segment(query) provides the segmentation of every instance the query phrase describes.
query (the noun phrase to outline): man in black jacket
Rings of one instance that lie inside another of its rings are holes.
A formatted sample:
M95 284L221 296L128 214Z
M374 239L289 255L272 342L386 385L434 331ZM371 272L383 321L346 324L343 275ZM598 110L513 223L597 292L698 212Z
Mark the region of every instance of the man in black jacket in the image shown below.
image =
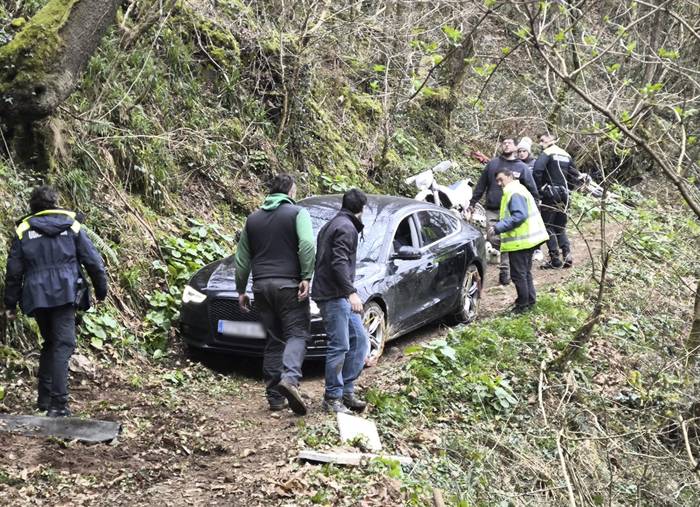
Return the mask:
M306 351L306 344L310 336L310 317L309 284L313 271L315 251L310 217L307 211L295 204L296 185L292 176L288 174L280 174L273 179L270 185L270 192L262 206L248 217L239 241L236 254L236 282L240 307L247 311L249 307L249 297L247 293L248 278L252 270L255 304L267 333L267 339L263 361L263 372L270 411L285 409L285 397L294 412L299 415L306 414L307 409L298 389L302 374L301 370Z
M564 267L569 269L573 264L573 258L570 251L570 244L566 232L568 204L572 183L580 179L581 175L575 166L573 158L564 150L557 146L555 137L548 133L539 135L539 140L542 151L536 161L533 172L542 199L541 206L541 214L549 235L547 243L550 259L547 263L540 266L544 269L548 269ZM558 256L561 249L562 257Z
M489 222L487 231L499 221L500 206L503 193L502 189L496 182L496 174L505 169L510 170L515 179L520 181L537 201L539 196L532 172L528 166L517 158L514 137L505 137L501 145L501 155L489 161L486 165L475 187L470 203L470 210L473 211L475 205L486 192L486 200L485 207L487 218ZM501 260L499 268L499 284L504 285L510 284L510 267L507 253L501 253ZM498 235L487 234L487 239L497 251L500 246L500 240Z
M367 404L354 394L354 383L361 373L369 352L369 338L362 323L363 304L354 287L358 237L363 228L361 217L367 199L364 193L355 188L344 193L341 211L319 231L317 242L317 254L312 296L319 306L328 337L328 348L325 371L325 391L322 406L326 412L347 413L349 409L361 412Z
M84 310L89 304L89 297L86 293L86 282L82 277L80 265L84 265L92 281L98 301L104 300L107 294L107 281L103 261L73 212L57 208L58 194L51 187L42 186L34 189L30 197L31 214L18 221L7 264L4 301L6 317L10 320L14 319L18 303L24 314L35 317L43 339L43 344L40 357L37 408L42 411L47 410L50 417L70 416L68 405L68 363L76 344L75 316L76 306Z

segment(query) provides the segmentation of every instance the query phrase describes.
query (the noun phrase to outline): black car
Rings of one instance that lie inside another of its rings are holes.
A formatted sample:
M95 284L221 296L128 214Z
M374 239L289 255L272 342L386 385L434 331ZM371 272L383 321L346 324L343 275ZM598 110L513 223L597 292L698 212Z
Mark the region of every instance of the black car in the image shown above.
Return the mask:
M364 321L371 340L371 354L377 358L383 351L385 342L442 317L453 316L460 322L470 322L477 314L485 267L485 249L483 237L479 231L445 208L407 198L370 195L362 217L365 228L359 239L355 285L364 303ZM238 294L235 288L235 264L232 256L205 266L193 276L183 293L180 324L185 342L191 347L250 356L262 356L265 342L265 333L258 319L253 300L251 313L242 312L238 304ZM315 233L339 211L341 203L341 195L329 195L303 199L297 203L309 211ZM316 304L311 301L311 340L307 347L307 358L323 358L326 352L325 330Z

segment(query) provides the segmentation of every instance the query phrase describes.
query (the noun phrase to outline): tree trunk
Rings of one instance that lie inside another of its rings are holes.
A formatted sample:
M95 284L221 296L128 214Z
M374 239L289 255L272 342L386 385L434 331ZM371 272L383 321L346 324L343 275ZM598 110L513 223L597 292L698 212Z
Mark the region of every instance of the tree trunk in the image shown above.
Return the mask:
M688 350L691 354L691 359L694 361L700 354L700 278L698 278L696 290L693 319L691 330L688 339Z
M0 117L7 124L28 123L50 115L76 88L80 73L95 50L107 29L114 21L118 0L50 0L9 43L0 48Z

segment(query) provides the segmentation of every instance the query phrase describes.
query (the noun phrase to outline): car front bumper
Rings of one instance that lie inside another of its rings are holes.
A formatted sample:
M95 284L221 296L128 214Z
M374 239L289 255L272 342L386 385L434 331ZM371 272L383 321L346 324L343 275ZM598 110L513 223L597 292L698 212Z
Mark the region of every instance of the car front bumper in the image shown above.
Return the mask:
M214 296L199 304L183 304L181 308L180 323L180 330L185 343L191 347L214 352L228 353L248 357L263 357L266 342L265 338L251 338L240 336L224 335L218 332L218 320L224 320L250 322L259 322L259 318L254 306L250 312L243 312L239 307L237 297L218 297ZM307 344L306 359L320 359L325 358L327 350L327 338L321 316L315 315L311 319L311 337Z

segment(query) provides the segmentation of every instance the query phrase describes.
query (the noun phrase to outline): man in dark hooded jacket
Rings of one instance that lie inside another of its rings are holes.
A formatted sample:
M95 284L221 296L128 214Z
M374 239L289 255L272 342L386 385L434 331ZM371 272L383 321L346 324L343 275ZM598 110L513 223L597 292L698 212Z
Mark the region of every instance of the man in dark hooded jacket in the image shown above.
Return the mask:
M75 316L76 306L86 310L89 305L86 282L82 276L80 264L86 268L92 282L98 300L104 300L107 294L107 281L103 261L73 212L57 208L58 195L51 187L41 186L34 189L30 198L31 214L18 221L7 264L4 301L6 317L10 320L15 318L18 303L24 313L35 318L43 339L43 344L40 357L37 408L42 411L47 410L50 417L70 416L68 405L68 363L76 344Z

